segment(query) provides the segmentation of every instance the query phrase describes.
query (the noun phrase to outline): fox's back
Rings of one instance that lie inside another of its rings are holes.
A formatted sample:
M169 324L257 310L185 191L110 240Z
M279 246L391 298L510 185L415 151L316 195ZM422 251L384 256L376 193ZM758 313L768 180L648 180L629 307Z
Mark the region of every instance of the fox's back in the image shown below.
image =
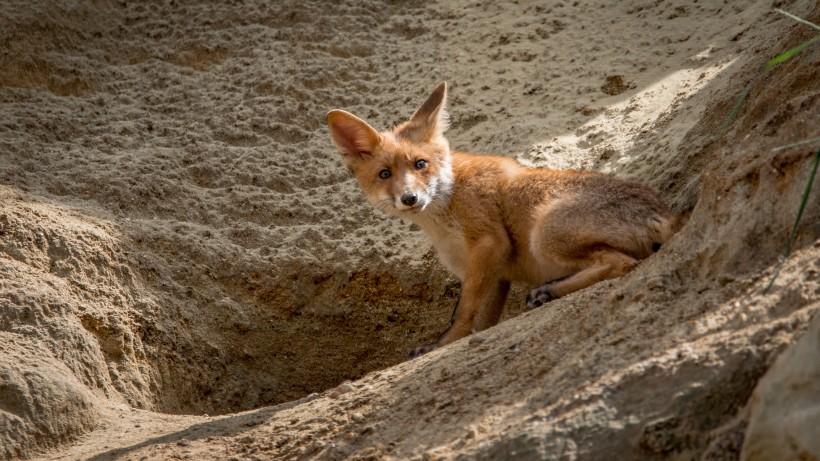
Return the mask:
M594 172L571 170L554 170L543 168L526 168L510 158L454 152L452 162L454 183L451 197L452 212L460 214L460 220L475 220L477 225L489 220L502 220L505 226L512 229L527 228L526 223L533 221L540 210L558 201L565 203L572 202L576 212L582 213L591 219L639 221L651 216L669 217L670 213L665 203L650 188L637 183L621 180L610 175Z
M599 245L601 229L606 229L608 241L619 250L642 259L671 235L668 222L671 215L663 201L648 187L596 172L556 170L540 168L525 168L510 158L453 153L454 184L449 210L462 229L466 239L476 238L489 232L504 234L510 244L506 274L511 280L534 281L561 277L572 270L556 262L544 264L543 255L548 254L560 254L560 248L542 254L540 259L533 249L533 234L548 221L547 225L563 228L574 237L589 235L590 247ZM561 245L560 239L553 244Z

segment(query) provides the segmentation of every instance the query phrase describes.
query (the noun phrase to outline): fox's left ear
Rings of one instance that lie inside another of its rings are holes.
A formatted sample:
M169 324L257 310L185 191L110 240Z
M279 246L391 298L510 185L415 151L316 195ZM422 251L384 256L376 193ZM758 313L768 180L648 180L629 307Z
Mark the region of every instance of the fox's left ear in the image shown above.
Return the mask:
M449 127L449 116L446 108L447 90L447 86L446 82L441 82L433 92L417 111L416 111L408 122L400 127L397 134L414 142L431 142L443 140L443 134Z

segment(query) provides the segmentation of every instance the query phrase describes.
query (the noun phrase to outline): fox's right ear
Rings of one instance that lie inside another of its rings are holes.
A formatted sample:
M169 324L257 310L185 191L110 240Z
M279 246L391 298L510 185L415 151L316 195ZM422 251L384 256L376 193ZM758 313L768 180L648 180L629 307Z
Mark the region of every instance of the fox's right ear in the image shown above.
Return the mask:
M363 159L367 156L371 155L377 145L379 140L379 136L377 131L367 123L355 116L343 110L332 110L327 115L327 121L332 141L336 147L343 155L347 164Z
M433 92L417 111L413 115L410 120L399 128L399 135L414 142L434 142L447 143L442 134L449 128L449 116L446 109L447 93L447 86L446 82L441 82Z

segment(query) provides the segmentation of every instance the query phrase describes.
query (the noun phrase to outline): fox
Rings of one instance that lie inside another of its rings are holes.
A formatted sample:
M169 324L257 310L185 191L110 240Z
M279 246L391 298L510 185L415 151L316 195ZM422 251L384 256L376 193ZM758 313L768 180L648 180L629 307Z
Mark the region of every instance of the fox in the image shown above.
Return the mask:
M650 187L599 172L526 167L509 157L472 154L451 149L444 133L449 127L446 82L441 82L409 119L391 129L379 131L357 116L340 109L331 110L326 118L331 140L356 179L368 202L388 214L416 224L426 233L444 266L461 281L461 291L450 325L435 342L419 346L409 353L412 358L498 324L512 283L522 283L531 288L526 297L526 307L533 309L598 282L623 276L669 241L681 225L681 220Z

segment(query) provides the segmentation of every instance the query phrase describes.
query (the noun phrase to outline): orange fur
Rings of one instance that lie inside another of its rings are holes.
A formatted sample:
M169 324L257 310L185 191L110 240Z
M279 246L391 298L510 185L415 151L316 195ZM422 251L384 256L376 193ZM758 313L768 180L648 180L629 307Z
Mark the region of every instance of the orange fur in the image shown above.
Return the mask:
M528 169L508 158L452 152L443 134L447 127L446 99L447 87L443 82L408 121L388 131L378 132L365 122L344 111L334 110L327 117L332 140L355 175L368 200L376 207L417 224L429 235L444 265L462 281L462 292L451 326L436 343L415 350L422 353L496 324L500 318L511 282L522 282L535 287L528 297L528 303L535 306L603 280L621 276L672 236L679 221L653 191L644 186L593 172Z

